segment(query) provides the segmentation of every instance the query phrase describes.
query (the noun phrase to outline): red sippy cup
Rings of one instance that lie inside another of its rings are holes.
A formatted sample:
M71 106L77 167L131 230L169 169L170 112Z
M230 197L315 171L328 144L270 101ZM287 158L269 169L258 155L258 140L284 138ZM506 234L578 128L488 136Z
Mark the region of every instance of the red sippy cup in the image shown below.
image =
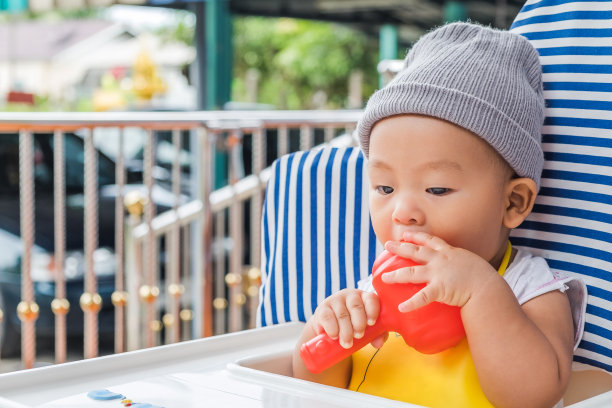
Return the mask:
M341 361L363 347L382 334L389 331L399 332L406 344L422 353L431 354L440 352L455 345L464 338L465 332L458 307L435 302L409 312L403 313L398 310L398 305L411 297L425 286L425 284L402 283L388 284L384 283L381 278L383 273L418 264L411 260L400 257L385 250L375 261L373 267L373 285L379 297L380 305L380 312L377 320L373 326L368 326L362 338L353 340L353 346L347 350L340 345L339 339L332 339L325 333L320 334L302 345L300 349L300 355L308 370L314 373L319 373Z

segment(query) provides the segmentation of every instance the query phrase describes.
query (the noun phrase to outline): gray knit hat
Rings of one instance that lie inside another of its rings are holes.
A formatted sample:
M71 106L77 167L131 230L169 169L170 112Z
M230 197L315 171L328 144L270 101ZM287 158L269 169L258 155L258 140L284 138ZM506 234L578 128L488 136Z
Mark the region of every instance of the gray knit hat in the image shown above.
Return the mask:
M533 179L539 187L544 155L541 146L541 128L544 118L544 103L539 56L534 47L523 36L470 23L453 23L441 27L425 35L415 44L406 57L403 68L389 84L371 96L357 127L362 150L368 157L370 133L377 121L394 115L414 113L440 118L460 126L483 138L503 157L519 176Z

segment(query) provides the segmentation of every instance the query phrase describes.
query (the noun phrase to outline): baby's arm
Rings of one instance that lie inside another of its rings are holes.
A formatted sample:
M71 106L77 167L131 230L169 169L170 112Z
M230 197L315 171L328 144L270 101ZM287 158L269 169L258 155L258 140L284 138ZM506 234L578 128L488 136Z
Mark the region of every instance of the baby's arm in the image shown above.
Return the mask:
M520 306L506 283L501 278L485 283L462 309L462 316L476 370L484 392L496 407L551 407L563 397L570 377L574 335L570 307L567 295L558 291L541 295Z
M461 314L474 363L483 392L495 407L551 407L561 399L568 383L570 373L573 348L573 324L567 295L560 292L553 292L539 296L520 306L509 286L484 259L466 250L451 247L442 240L422 233L411 235L410 240L420 245L391 243L386 248L399 255L412 259L422 265L403 269L383 275L384 282L428 282L426 288L399 306L401 311L410 311L434 300L461 307Z
M366 326L374 324L378 316L379 310L379 304L378 297L374 294L355 289L345 289L330 296L319 305L305 326L293 354L293 373L294 377L339 387L346 388L350 380L352 367L351 358L349 357L319 374L313 374L305 366L300 356L299 352L301 345L319 334L324 332L333 338L339 338L341 345L346 348L351 348L354 338L361 338L365 332ZM373 341L374 345L380 347L385 339L380 338Z

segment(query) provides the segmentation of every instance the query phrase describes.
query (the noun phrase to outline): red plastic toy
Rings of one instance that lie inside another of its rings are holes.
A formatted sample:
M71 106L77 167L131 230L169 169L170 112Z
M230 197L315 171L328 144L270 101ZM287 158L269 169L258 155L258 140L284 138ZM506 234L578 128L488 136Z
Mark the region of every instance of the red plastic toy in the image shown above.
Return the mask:
M300 351L300 355L306 366L312 373L319 373L341 361L366 345L379 336L388 331L398 332L402 336L405 343L422 353L431 354L440 352L455 345L464 338L465 333L460 314L460 308L437 302L432 303L410 312L403 313L398 310L398 305L417 293L426 284L385 284L381 278L383 273L392 271L417 264L411 260L401 257L384 250L373 265L373 285L377 292L380 302L380 313L375 325L367 327L364 336L360 339L354 339L352 348L344 349L339 343L338 339L332 339L325 333L319 335L302 345Z

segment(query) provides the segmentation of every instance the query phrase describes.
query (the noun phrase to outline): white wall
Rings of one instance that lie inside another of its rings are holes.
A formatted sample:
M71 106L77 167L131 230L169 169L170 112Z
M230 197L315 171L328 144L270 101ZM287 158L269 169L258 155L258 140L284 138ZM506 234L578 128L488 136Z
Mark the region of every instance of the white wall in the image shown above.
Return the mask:
M14 62L0 61L0 95L4 98L11 89L29 92L44 94L48 92L50 75L48 63L41 61L22 61Z

